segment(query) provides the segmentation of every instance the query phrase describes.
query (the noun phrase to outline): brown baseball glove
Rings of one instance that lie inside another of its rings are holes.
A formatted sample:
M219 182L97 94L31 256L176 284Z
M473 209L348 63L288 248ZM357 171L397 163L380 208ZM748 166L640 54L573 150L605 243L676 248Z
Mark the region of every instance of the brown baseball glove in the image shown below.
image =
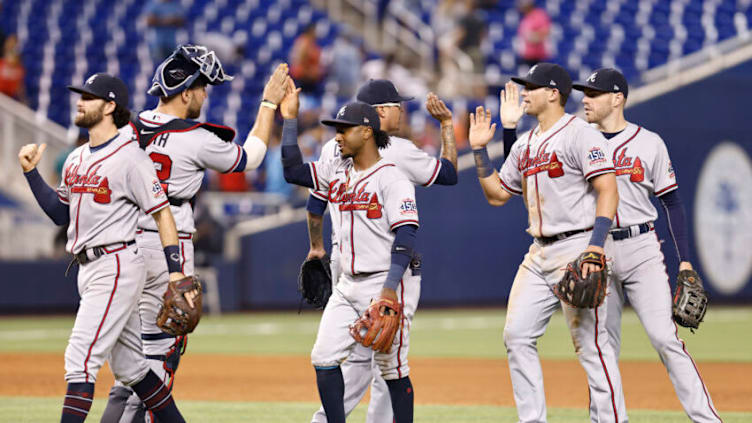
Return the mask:
M704 317L707 307L708 299L700 277L694 270L681 270L678 275L675 294L673 298L673 318L676 323L682 326L690 328L693 330L698 328Z
M350 326L350 334L357 342L378 352L389 353L395 336L402 324L403 308L401 304L393 300L385 298L381 298L372 302L363 315Z
M184 278L176 281L170 281L166 291L163 296L163 303L157 316L157 325L165 333L175 336L180 336L185 335L193 331L198 324L202 313L202 289L200 281L194 276L188 276ZM193 291L197 291L198 294L192 299L193 303L192 308L184 295Z
M562 301L571 306L579 308L596 308L602 304L605 298L608 282L605 255L597 252L583 252L573 261L569 263L562 279L554 287L554 294ZM601 266L600 271L590 272L585 279L582 276L582 265L586 263L593 263Z

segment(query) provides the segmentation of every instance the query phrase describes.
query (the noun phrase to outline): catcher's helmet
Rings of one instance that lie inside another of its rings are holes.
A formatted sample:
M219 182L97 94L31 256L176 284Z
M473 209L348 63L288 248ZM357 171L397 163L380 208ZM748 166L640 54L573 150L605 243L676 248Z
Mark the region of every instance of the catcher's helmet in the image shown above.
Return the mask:
M158 66L153 77L151 86L148 91L151 96L170 97L190 87L199 77L203 77L209 84L218 85L225 81L231 81L233 77L225 73L221 63L213 51L209 50L205 46L185 44L180 46L166 59Z

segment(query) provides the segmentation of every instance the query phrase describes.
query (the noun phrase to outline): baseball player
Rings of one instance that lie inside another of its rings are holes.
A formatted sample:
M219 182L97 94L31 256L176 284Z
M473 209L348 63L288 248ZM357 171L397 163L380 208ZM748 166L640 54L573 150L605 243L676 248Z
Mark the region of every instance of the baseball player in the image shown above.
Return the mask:
M345 422L344 390L345 386L340 366L352 351L355 341L349 332L349 325L365 312L373 298L401 304L404 314L399 333L394 339L389 352L377 352L374 356L389 391L395 423L413 422L413 389L410 381L407 354L409 343L409 330L420 294L420 267L413 250L419 220L413 185L395 164L381 157L378 150L389 143L389 136L382 131L378 112L371 106L362 102L349 103L339 110L335 119L321 121L326 125L335 126L341 155L335 160L304 163L297 142L297 91L291 82L290 92L282 102L281 109L284 118L282 156L285 177L288 182L322 191L328 186L328 202L336 204L338 242L341 266L339 280L324 310L311 356L316 373L319 393L328 423Z
M606 303L594 309L569 307L556 297L552 288L562 277L567 264L584 251L612 254L612 241L606 238L619 201L612 160L608 154L605 139L584 121L563 111L566 100L571 91L571 79L564 69L555 64L540 63L531 68L525 77L511 79L525 87L522 91L524 112L537 118L538 125L515 142L499 173L492 169L486 148L495 131L489 112L480 107L471 115L469 140L473 149L480 184L490 205L502 206L514 195L522 195L528 210L529 220L528 232L535 238L519 268L510 292L504 334L515 400L520 422L546 422L546 410L542 373L536 347L537 340L544 332L551 315L561 303L573 340L578 358L587 374L590 396L590 415L593 422L622 422L627 420L620 375L615 354L609 341L606 326ZM599 267L589 263L582 266L583 276Z
M65 378L68 383L60 422L84 422L92 403L96 375L107 358L115 378L122 384L131 387L161 422L183 422L169 389L155 372L150 369L143 355L140 339L140 322L137 304L144 286L146 268L144 256L135 243L137 219L142 212L154 220L161 242L170 280L178 280L184 277L180 267L177 231L167 198L148 157L139 147L132 130L127 125L129 117L127 88L121 80L101 72L88 78L83 86L68 88L82 95L77 104L75 125L89 130L89 143L75 149L66 159L61 182L56 191L46 184L35 168L47 146L27 145L20 150L19 160L36 199L47 215L58 225L68 224L66 249L73 254L79 266L78 288L81 298L74 326L65 354ZM191 305L193 297L186 297Z
M684 208L679 196L677 180L664 142L658 134L625 120L624 109L628 93L628 85L623 75L615 69L605 68L596 71L584 82L573 85L574 89L583 91L585 95L583 99L586 120L595 126L606 138L610 156L614 163L620 200L610 234L614 241L613 262L614 288L608 294L607 327L610 339L617 356L620 350L621 317L625 294L634 309L667 370L678 397L686 413L693 422L717 422L721 421L697 368L678 332L672 317L672 303L670 287L659 242L654 230L654 222L659 215L650 200L651 195L658 197L668 217L668 228L679 257L679 270L693 270L689 257L688 234Z
M178 228L180 265L183 271L193 275L194 269L192 235L195 230L192 203L199 189L206 168L222 172L242 172L256 169L263 160L269 140L277 106L285 94L288 69L286 64L280 64L275 70L265 87L262 105L259 109L256 121L243 146L232 143L236 131L226 126L189 120L197 118L206 97L207 84L218 85L233 78L224 73L222 65L212 52L201 46L182 45L157 67L149 94L161 98L156 109L140 112L132 123L138 130L140 144L154 163L161 184L167 195ZM146 281L139 307L141 319L141 336L145 355L152 370L171 388L180 357L187 341L184 337L174 337L161 331L156 324L156 319L168 281L167 270L159 257L159 235L154 223L143 214L139 219L136 241L144 253L147 266ZM102 418L102 423L118 423L144 422L144 410L141 400L127 387L117 383L110 392L110 399Z
M426 108L433 117L440 122L442 143L441 158L436 159L415 146L412 141L390 135L389 145L379 151L382 157L396 164L414 185L429 186L433 184L444 185L453 185L457 183L456 163L457 157L451 111L435 94L431 93L427 96ZM394 420L386 384L380 376L380 371L373 359L373 350L357 343L348 358L341 366L345 385L344 402L346 415L350 414L361 400L371 384L371 392L366 421L370 423L390 423ZM337 228L338 228L336 205L328 202L328 190L311 192L307 206L310 249L307 259L323 257L326 253L323 242L323 215L328 203L332 221L331 275L333 283L337 283L340 266ZM413 99L400 95L392 83L387 80L371 80L360 88L356 96L357 100L372 105L379 114L381 130L387 133L395 132L399 128L401 115L401 103ZM335 138L325 143L319 161L340 159L340 150ZM326 414L321 407L313 416L312 423L326 423Z

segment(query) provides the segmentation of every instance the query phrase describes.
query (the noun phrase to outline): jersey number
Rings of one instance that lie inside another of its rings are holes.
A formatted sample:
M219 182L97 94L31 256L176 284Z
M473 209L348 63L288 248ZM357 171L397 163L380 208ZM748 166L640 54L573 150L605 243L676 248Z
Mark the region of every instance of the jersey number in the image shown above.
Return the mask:
M157 176L161 182L162 187L166 195L168 192L168 185L165 181L169 179L171 175L172 160L167 155L155 152L149 154L150 159L154 162Z

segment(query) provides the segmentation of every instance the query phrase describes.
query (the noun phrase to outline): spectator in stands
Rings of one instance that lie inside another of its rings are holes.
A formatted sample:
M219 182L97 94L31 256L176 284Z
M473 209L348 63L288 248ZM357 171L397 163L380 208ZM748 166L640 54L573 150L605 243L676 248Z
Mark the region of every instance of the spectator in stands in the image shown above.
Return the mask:
M5 38L3 46L3 54L0 60L0 93L4 94L19 101L26 103L25 89L24 82L25 70L18 51L18 40L15 34L11 34Z
M147 25L150 29L148 36L150 51L153 60L158 63L171 54L176 47L177 43L176 37L178 29L182 28L185 22L184 12L179 2L175 0L151 0L147 5L145 9Z
M356 45L354 39L349 35L340 35L335 41L332 49L331 64L329 72L329 78L337 83L337 97L341 99L350 99L354 96L360 82L360 71L363 61L363 57L360 50Z
M323 71L321 63L321 47L318 45L316 37L316 25L313 23L308 25L300 35L296 39L293 44L290 55L290 75L305 94L314 94L320 92L320 85L323 79Z
M518 29L518 35L520 43L518 46L520 59L529 66L532 66L539 62L548 60L550 55L548 41L551 25L551 21L547 13L544 9L535 7L535 0L518 0L518 9L523 17L520 21Z

